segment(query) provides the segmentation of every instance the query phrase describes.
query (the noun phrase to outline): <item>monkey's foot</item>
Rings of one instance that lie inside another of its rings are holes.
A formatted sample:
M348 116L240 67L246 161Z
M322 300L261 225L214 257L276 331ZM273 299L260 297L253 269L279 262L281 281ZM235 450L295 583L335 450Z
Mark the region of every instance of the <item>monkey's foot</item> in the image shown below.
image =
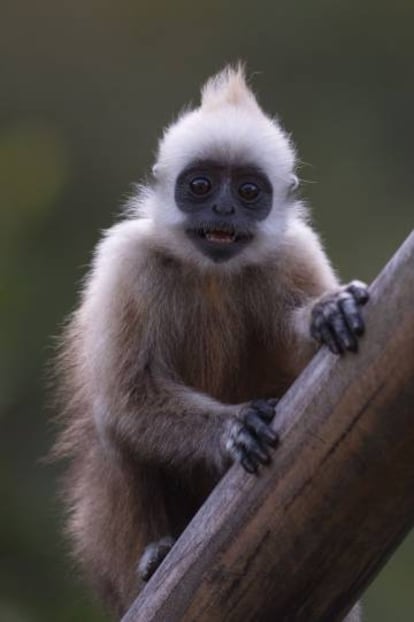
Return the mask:
M277 434L269 425L273 418L275 413L275 407L278 401L277 399L258 399L251 402L242 408L239 417L232 420L227 431L227 436L225 445L233 460L240 462L244 469L250 473L256 473L260 465L267 465L271 460L269 446L273 447L277 445L279 439Z
M143 581L148 581L171 549L175 541L172 537L165 537L158 541L151 543L145 548L138 565L138 574Z
M359 281L354 281L337 292L325 296L314 305L311 314L311 336L321 343L327 345L331 352L335 354L343 354L346 350L356 352L358 348L358 338L364 333L365 327L360 308L370 299L366 284Z

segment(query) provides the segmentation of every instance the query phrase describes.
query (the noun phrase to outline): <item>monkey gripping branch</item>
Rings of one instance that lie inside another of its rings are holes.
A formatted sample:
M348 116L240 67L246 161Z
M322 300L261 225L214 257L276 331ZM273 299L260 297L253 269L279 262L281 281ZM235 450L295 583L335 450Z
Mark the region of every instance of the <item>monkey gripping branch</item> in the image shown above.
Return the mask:
M246 474L240 466L233 466L210 496L124 618L122 622L209 622L214 621L239 622L281 620L308 622L334 621L342 619L414 524L414 231L370 287L371 300L366 309L367 336L362 340L358 357L351 353L340 359L322 349L279 403L274 424L281 436L281 444L273 456L272 466L256 477Z

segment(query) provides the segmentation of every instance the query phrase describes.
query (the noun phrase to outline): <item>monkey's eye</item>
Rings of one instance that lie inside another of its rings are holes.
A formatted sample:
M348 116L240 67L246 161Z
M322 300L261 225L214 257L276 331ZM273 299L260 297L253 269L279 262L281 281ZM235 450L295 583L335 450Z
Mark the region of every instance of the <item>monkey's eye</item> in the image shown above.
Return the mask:
M252 182L245 182L239 187L238 192L240 196L243 200L247 202L251 202L255 200L259 196L260 192L260 188L256 184Z
M189 185L191 191L193 195L200 197L207 195L211 189L211 182L205 177L197 177L192 179Z

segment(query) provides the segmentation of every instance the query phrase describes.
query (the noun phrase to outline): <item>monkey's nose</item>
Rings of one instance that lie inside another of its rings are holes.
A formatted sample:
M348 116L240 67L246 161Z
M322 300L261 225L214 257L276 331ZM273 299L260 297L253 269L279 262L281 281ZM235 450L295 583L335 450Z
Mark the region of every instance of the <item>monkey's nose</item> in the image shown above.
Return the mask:
M217 203L212 206L212 210L217 214L222 215L230 215L234 214L235 210L234 206L230 203L224 202L222 203Z

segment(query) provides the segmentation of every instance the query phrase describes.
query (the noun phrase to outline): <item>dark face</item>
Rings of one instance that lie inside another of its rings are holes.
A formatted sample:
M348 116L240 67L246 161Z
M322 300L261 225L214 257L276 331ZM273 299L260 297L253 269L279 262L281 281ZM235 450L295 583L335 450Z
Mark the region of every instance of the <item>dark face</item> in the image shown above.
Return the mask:
M210 162L198 162L185 169L178 177L175 189L175 199L178 208L187 215L186 233L201 252L216 262L225 261L235 256L253 240L258 222L264 220L268 215L272 206L272 187L267 177L256 168L247 166L229 167Z

